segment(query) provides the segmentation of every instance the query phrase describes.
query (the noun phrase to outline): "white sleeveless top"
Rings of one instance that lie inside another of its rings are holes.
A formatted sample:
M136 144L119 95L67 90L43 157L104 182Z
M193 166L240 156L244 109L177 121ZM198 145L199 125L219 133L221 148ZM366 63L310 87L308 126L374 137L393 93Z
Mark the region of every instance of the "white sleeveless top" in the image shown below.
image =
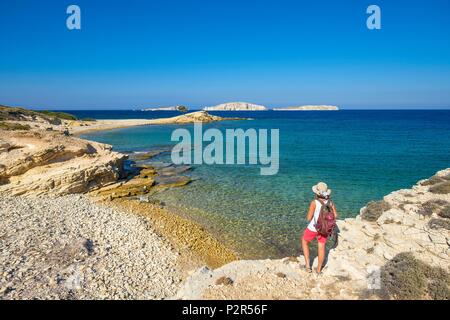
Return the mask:
M315 202L315 209L312 220L310 222L307 227L310 231L315 232L317 232L315 225L318 219L322 205L319 200L314 200ZM324 203L327 204L329 200L324 200Z

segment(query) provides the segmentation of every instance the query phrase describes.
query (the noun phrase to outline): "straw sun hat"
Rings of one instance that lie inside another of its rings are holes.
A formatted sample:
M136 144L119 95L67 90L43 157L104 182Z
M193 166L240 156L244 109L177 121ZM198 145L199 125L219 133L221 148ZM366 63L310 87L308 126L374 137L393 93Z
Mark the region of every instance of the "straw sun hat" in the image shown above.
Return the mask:
M322 196L328 196L330 195L332 190L328 188L327 184L323 182L319 182L319 183L315 185L312 187L312 191L317 195Z

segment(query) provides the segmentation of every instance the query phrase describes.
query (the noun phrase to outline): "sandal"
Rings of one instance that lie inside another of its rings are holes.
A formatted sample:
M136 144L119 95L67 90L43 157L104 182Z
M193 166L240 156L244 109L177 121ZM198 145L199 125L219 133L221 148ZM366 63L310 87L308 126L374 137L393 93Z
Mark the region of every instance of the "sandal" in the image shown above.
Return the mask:
M306 267L305 265L305 268L308 273L312 273L313 272L311 267Z

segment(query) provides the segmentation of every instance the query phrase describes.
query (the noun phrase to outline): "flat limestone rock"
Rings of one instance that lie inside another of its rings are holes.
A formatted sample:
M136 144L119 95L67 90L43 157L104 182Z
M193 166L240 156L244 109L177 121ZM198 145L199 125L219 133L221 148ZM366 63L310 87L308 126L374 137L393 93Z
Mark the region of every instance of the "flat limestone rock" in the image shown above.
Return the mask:
M60 195L74 193L83 193L116 181L121 175L125 155L111 151L111 146L100 143L88 141L65 135L60 131L42 131L38 129L27 132L2 132L3 139L8 146L7 150L0 153L0 179L5 182L0 187L0 193L12 195L29 194L41 195L46 194Z

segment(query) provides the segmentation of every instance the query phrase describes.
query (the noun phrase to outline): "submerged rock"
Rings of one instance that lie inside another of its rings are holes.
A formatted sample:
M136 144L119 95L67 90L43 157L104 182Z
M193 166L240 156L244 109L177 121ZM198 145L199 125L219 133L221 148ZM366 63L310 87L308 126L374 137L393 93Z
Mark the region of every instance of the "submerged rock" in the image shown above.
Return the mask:
M128 157L132 160L136 161L140 161L149 160L155 157L171 150L170 148L162 148L160 149L156 149L144 152L134 153L133 153Z
M171 166L162 168L158 170L158 174L161 176L172 176L181 174L191 170L191 166L185 165L181 165L183 166Z
M184 186L188 184L192 181L190 177L184 176L158 176L154 178L157 184L157 187L162 188L169 188L180 187Z

